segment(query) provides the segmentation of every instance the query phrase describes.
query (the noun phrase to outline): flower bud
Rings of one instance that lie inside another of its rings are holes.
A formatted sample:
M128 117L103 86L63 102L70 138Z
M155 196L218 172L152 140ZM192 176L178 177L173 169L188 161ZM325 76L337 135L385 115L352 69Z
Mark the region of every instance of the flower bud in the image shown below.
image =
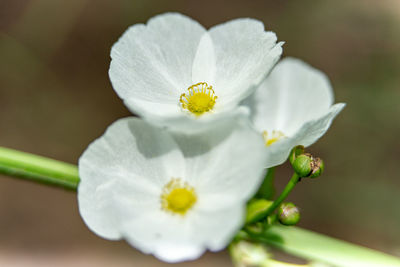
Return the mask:
M294 171L298 174L299 177L304 178L306 177L315 178L319 177L322 173L324 169L324 162L319 158L314 157L308 153L304 153L304 147L298 146L293 149L291 154L289 158L293 167ZM303 154L297 154L301 152Z
M307 177L311 174L312 170L312 159L311 155L307 154L303 154L298 156L297 157L294 161L292 167L293 165L294 170L299 176L300 177Z
M318 158L317 158L313 160L311 165L312 171L310 176L308 177L312 178L316 178L318 177L323 173L324 169L324 163L322 159Z
M298 223L300 219L300 213L299 209L292 203L290 202L288 203L283 203L280 207L278 212L279 216L279 220L282 224L290 226Z
M299 146L294 147L291 152L289 158L290 163L293 165L295 160L299 155L304 154L305 150L304 146L299 145Z

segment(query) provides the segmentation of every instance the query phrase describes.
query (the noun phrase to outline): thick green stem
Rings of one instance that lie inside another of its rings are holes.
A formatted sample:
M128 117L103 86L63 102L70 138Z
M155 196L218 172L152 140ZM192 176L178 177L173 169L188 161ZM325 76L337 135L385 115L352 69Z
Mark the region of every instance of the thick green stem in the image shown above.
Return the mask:
M76 165L66 163L35 155L6 148L0 147L0 173L7 175L30 180L37 182L61 187L72 190L76 190L79 180L78 169Z
M296 264L288 263L283 262L274 260L269 260L263 265L259 267L312 267L309 265L300 265Z
M272 199L274 195L275 192L274 187L274 178L276 167L270 167L267 172L263 182L258 191L256 196L259 198L270 199Z
M400 267L400 259L390 255L329 237L310 231L295 227L291 227L276 225L271 227L262 235L258 235L252 239L260 241L275 247L293 255L313 261L323 262L334 266L347 267L353 267L357 266L364 267Z

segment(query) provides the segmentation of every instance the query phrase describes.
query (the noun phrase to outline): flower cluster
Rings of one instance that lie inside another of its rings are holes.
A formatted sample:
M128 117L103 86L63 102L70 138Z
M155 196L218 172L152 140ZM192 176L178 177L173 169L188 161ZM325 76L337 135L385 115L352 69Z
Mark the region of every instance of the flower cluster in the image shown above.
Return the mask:
M244 223L247 201L255 194L263 180L265 169L283 163L295 145L310 146L326 132L335 116L342 110L344 104L333 105L333 93L328 80L324 74L297 59L285 58L274 67L282 53L282 44L273 32L265 31L263 23L253 19L236 19L206 30L197 22L181 14L167 13L151 18L147 24L136 24L129 28L112 48L109 74L114 89L131 111L139 116L121 119L109 126L105 134L93 142L79 159L79 172L81 179L78 190L78 197L80 213L88 227L101 237L112 240L125 239L133 246L145 253L151 253L163 261L174 262L198 258L206 250L217 251L226 247Z

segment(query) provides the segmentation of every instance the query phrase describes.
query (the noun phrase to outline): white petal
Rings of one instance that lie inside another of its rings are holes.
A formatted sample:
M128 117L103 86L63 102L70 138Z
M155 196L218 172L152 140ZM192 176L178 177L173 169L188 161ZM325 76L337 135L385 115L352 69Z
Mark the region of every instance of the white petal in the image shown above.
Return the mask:
M86 225L96 234L106 239L115 240L122 238L118 225L117 215L114 210L114 206L112 202L110 202L110 197L106 194L109 192L108 187L110 187L109 183L105 182L102 186L100 186L93 182L82 182L81 180L78 190L78 195L79 211Z
M134 118L126 118L116 122L109 127L104 135L92 143L80 158L79 163L79 172L81 179L78 189L78 199L81 216L92 231L105 238L112 239L117 239L121 237L118 228L119 222L113 199L115 197L112 192L122 192L113 188L123 188L132 194L142 196L145 205L149 203L143 198L159 192L159 189L169 181L171 177L177 177L184 176L183 157L172 138L162 130L158 131L141 120Z
M207 131L192 135L179 134L175 134L174 137L181 149L186 159L186 172L188 176L188 180L196 187L200 194L219 194L223 196L227 195L225 201L221 201L220 206L231 205L232 201L236 202L245 199L247 200L257 189L262 179L263 167L266 160L266 153L264 149L264 141L260 134L251 129L244 117L238 117L236 123L232 123L232 120L220 121L218 127L209 129Z
M302 126L296 134L294 138L299 140L300 144L306 147L311 145L317 141L329 128L333 120L345 106L345 103L339 103L332 106L327 113L320 117L320 118L309 121Z
M114 88L120 97L124 99L133 97L145 100L166 103L177 103L181 91L189 87L192 81L192 66L201 37L205 33L205 29L197 22L183 15L174 13L168 13L156 16L148 21L147 25L139 24L134 25L128 29L113 47L111 53L112 59L109 72L110 78ZM129 107L133 109L136 107Z
M251 87L259 84L263 78L267 75L282 53L282 43L276 44L277 38L273 32L265 32L263 22L252 19L237 19L212 27L209 31L214 45L216 58L216 80L214 88L221 102L228 103L241 101L252 92Z
M323 136L330 126L333 120L338 114L345 106L342 102L334 105L322 116L316 119L311 120L303 124L297 132L292 136L288 138L283 139L265 148L268 152L269 156L265 166L267 168L278 165L282 163L287 159L292 148L298 145L302 145L306 147L311 145L316 142L319 138Z
M202 239L206 247L212 251L218 251L225 248L244 224L245 212L246 211L245 202L241 203L237 203L233 206L228 207L214 211L210 210L210 205L203 210L197 212L197 217L192 222L193 227L197 235L196 239ZM214 206L221 204L216 202L214 203L208 203ZM231 196L232 199L235 196Z
M145 101L137 99L129 99L125 102L128 107L135 106L133 112L142 117L151 124L161 127L168 126L169 130L177 132L194 133L203 131L210 128L215 127L222 121L227 120L241 116L248 115L249 111L247 107L239 107L233 110L220 110L214 113L207 113L197 117L193 115L182 112L180 107L175 108L175 105L165 104L160 104L148 101ZM152 113L147 112L148 109L153 109Z
M279 62L272 72L259 87L253 95L247 98L244 102L251 110L251 119L256 129L260 132L266 131L270 133L273 131L281 131L286 137L266 148L270 155L266 167L270 167L283 163L287 158L291 149L297 145L309 146L315 142L326 132L335 116L343 109L344 104L339 104L331 106L334 100L333 91L328 79L325 74L303 62L297 59L290 58L286 58Z
M202 37L194 60L192 72L192 83L195 84L199 82L206 82L210 85L213 86L215 82L216 68L216 61L214 49L212 40L209 34L205 33Z
M154 253L154 256L163 261L172 263L176 263L178 262L194 260L200 257L205 251L205 247L194 244L189 243L181 244L176 244L172 246L169 242L159 245Z
M178 104L179 97L175 103L167 103L157 102L150 100L145 100L138 98L131 98L127 98L124 102L127 107L134 113L139 116L145 118L149 122L158 125L165 125L163 117L177 117L183 119L186 117L182 113ZM155 123L153 120L160 121L160 123ZM154 120L152 119L154 116ZM148 111L151 110L151 112Z
M255 126L259 131L265 131L280 130L287 136L292 136L305 122L319 117L325 114L333 103L333 91L326 75L318 70L299 60L291 58L286 58L279 62L272 72L251 97L247 101L252 110L252 119Z
M133 246L141 250L143 253L152 254L164 261L171 262L176 262L195 259L205 252L206 248L199 239L196 239L194 233L197 231L192 223L192 220L188 219L189 213L183 217L169 214L161 210L154 210L143 214L139 217L126 220L123 226L123 233L129 243ZM210 236L204 237L203 238L213 239Z
M194 209L183 217L169 214L159 210L149 210L147 213L143 212L142 216L126 220L123 226L123 233L129 243L140 250L145 253L151 253L161 260L169 262L176 262L196 259L208 249L213 251L217 251L225 248L233 237L243 224L245 211L245 201L237 202L236 200L235 205L215 210L215 206L221 206L219 202L211 203L202 200L206 197L199 195L199 203L196 203ZM130 207L125 207L125 213L131 213L128 208Z

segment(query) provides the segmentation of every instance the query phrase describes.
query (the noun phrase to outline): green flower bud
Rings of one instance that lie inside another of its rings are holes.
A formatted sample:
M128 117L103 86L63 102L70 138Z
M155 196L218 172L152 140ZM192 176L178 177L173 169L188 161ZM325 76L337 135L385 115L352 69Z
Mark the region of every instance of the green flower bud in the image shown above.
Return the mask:
M303 152L304 152L304 147L300 146L298 146L293 149L290 157L289 158L292 164L294 170L298 175L301 178L309 177L311 178L315 178L319 177L322 173L324 169L324 163L320 158L316 158L312 156L312 155L308 153L304 153ZM300 153L304 154L298 154Z
M305 150L304 146L299 145L299 146L294 147L291 152L289 158L290 163L293 165L295 160L299 155L304 154Z
M311 174L312 170L312 157L308 154L304 154L297 156L293 163L293 167L295 172L300 176L298 177L307 177Z
M290 226L298 223L300 219L300 213L299 209L292 203L290 202L288 203L283 203L280 207L278 212L279 216L279 220L282 224Z
M312 167L312 171L310 176L308 177L312 178L316 178L320 176L323 173L324 169L324 163L322 159L318 158L314 159L316 160L313 160L311 165Z

